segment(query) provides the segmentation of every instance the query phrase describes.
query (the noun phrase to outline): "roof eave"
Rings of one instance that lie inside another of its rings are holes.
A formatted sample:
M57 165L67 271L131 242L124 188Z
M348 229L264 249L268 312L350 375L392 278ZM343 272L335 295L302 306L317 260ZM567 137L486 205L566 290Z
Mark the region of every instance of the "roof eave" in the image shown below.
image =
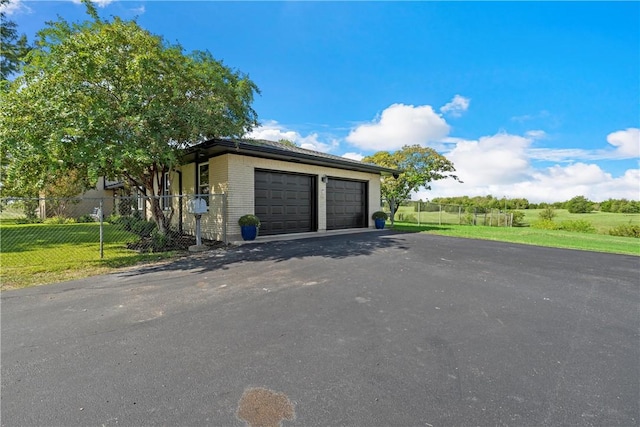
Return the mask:
M286 151L264 145L245 144L241 141L223 140L211 140L198 145L191 148L185 157L186 162L191 162L195 161L197 151L201 153L209 151L209 156L229 153L254 156L273 159L327 167L338 167L349 170L372 173L378 173L385 176L397 175L401 172L395 169L387 168L376 165L345 160L324 158L310 154L302 153L295 151ZM223 149L211 150L218 147Z

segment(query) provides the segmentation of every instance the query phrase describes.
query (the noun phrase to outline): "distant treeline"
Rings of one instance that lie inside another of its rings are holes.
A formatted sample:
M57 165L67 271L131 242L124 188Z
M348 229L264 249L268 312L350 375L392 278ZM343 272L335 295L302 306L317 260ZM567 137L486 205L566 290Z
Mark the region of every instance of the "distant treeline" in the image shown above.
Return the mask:
M583 196L577 196L569 200L563 202L547 203L531 203L525 198L496 198L491 195L471 197L467 196L434 198L429 203L444 205L457 205L466 208L497 209L503 210L530 209L544 209L550 207L556 209L566 209L574 213L578 213L596 211L616 213L640 213L640 201L636 200L618 199L611 199L601 202L594 202L589 200ZM429 210L426 205L424 211Z

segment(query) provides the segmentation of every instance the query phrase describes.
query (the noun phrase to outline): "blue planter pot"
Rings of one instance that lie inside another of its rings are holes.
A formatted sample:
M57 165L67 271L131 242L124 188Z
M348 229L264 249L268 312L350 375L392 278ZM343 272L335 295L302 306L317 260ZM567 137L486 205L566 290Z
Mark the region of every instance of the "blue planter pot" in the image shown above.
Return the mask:
M244 226L240 226L241 230L241 233L243 240L247 241L251 241L256 239L258 232L258 227L251 225L242 225Z
M376 219L374 220L376 229L384 229L385 225L385 220L383 219Z

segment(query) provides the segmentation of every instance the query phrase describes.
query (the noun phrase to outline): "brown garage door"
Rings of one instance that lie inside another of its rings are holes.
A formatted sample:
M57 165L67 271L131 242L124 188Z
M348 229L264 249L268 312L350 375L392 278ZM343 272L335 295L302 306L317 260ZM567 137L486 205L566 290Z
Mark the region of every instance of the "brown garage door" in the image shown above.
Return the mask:
M255 213L261 221L259 235L269 235L315 231L315 196L314 187L315 177L307 175L283 173L274 171L255 170Z
M352 228L360 228L368 226L367 215L367 182L334 179L330 178L327 183L326 196L327 212L327 229L330 230Z

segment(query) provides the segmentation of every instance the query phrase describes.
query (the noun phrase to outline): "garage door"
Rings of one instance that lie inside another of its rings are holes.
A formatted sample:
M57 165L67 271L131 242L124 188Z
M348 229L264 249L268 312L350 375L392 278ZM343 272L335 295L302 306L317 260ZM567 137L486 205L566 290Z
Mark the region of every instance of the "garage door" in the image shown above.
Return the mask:
M315 231L314 211L314 184L315 176L292 174L262 170L255 170L255 213L261 220L260 235L269 235Z
M327 229L330 230L350 228L361 228L368 226L366 205L367 197L367 182L332 179L330 178L327 183L326 195L327 211Z

